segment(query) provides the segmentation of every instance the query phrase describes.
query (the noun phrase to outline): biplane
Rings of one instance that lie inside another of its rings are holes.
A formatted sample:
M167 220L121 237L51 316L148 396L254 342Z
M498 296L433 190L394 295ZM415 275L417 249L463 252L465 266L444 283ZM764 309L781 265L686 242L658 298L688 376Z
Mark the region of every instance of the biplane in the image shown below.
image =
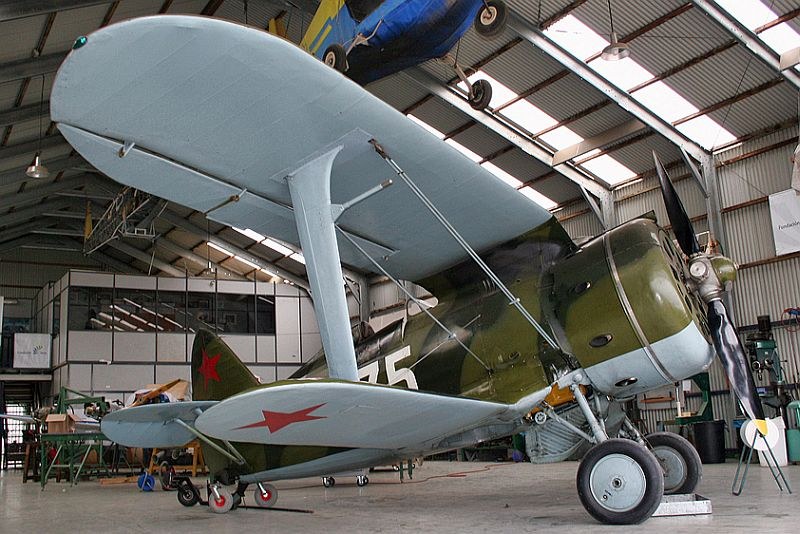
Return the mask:
M474 109L485 109L493 98L491 84L485 79L470 82L450 51L472 25L480 36L490 40L504 31L508 10L503 0L322 0L300 44L305 49L328 65L344 73L359 84L363 85L431 59L442 59L452 66L468 91L468 100Z
M549 456L561 459L577 443L592 445L577 468L578 495L590 515L605 523L641 523L655 512L664 492L691 493L700 481L701 467L696 451L682 437L664 432L643 437L620 409L620 401L696 374L709 366L716 350L748 417L764 422L746 358L720 296L736 275L732 260L700 250L690 222L659 160L656 164L677 243L649 217L628 221L578 247L553 215L353 82L292 44L262 31L214 19L186 16L157 16L119 22L78 40L56 75L50 111L64 137L90 162L118 182L192 208L221 223L254 230L302 246L324 351L289 379L261 385L217 336L200 330L195 336L192 361L193 401L122 409L103 418L102 431L115 442L135 446L168 448L199 437L210 472L207 501L212 512L226 512L240 502L248 485L256 484L254 499L259 506L272 506L278 496L270 481L347 471L448 450L525 431L567 430L572 440ZM352 338L341 266L415 283L434 294L438 304L363 338ZM188 483L177 493L185 505L199 501L197 489Z

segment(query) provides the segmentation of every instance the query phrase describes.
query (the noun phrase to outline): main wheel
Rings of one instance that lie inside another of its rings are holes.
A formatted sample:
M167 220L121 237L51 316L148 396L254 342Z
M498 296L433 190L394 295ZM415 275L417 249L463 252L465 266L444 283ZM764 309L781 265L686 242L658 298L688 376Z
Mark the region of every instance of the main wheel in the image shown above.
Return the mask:
M468 100L471 107L477 110L483 110L490 104L492 97L492 88L490 82L484 79L479 79L471 85L471 93Z
M331 44L326 50L323 56L323 62L327 65L338 71L343 72L347 71L347 55L343 46L339 44Z
M333 487L335 484L335 478L333 477L323 477L322 480L323 486L327 488Z
M505 28L508 16L508 10L505 3L501 0L486 0L477 15L474 22L474 27L476 31L480 36L488 39L493 38L500 34Z
M255 489L254 496L255 503L260 507L267 508L274 506L278 498L278 494L277 490L273 485L263 483Z
M234 502L233 496L230 490L222 486L217 487L218 498L212 491L209 496L208 503L209 508L212 512L220 514L226 513L232 509Z
M365 486L369 483L369 479L367 476L363 475L358 475L356 479L357 485L357 486L361 487Z
M630 440L615 438L604 441L590 449L583 459L579 467L577 477L578 496L586 509L597 521L609 524L638 524L650 517L655 511L660 503L663 494L664 478L661 467L654 455L644 447Z
M694 447L684 438L674 433L668 432L655 432L644 437L650 445L652 451L661 465L664 473L664 494L686 494L694 492L702 476L702 464L699 455Z

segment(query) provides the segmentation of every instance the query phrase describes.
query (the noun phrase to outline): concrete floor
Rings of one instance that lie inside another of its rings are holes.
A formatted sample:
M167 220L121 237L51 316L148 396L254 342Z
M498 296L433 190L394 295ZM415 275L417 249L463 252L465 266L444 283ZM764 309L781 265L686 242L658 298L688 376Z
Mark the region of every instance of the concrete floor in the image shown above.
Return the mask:
M650 534L663 533L747 532L796 533L800 522L800 466L788 466L785 471L795 494L781 494L767 469L752 465L743 496L733 497L730 491L736 465L730 459L726 464L704 465L704 475L698 493L711 499L714 515L671 518L651 518L643 526L621 527L601 526L584 511L577 497L574 480L577 466L574 462L549 465L427 462L416 471L414 481L400 484L396 472L370 473L370 485L359 489L352 478L338 477L336 487L325 490L317 478L279 483L279 507L313 510L313 514L242 509L223 515L212 514L204 507L183 508L172 491L139 492L134 484L102 486L96 481L81 482L76 486L52 482L42 492L37 483L22 484L20 471L0 472L0 532L104 532L227 532L236 533L269 530L284 532L530 532L563 527L587 527L594 533L645 530Z

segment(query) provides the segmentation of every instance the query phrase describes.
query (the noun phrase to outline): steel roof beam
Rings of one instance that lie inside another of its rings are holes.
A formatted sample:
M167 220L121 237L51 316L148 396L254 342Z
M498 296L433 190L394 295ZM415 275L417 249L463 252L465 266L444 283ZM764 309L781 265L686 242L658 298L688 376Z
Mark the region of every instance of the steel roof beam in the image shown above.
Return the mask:
M155 242L155 246L162 248L181 257L205 268L209 260L171 241L164 236ZM218 263L212 261L211 263L216 269L227 277L240 280L247 279L243 275L230 270L222 266Z
M17 206L39 200L46 197L65 190L73 189L77 187L86 185L86 174L82 174L64 179L60 181L47 183L39 187L28 188L23 192L5 196L0 198L0 210L6 209L12 206Z
M522 37L601 92L646 125L667 139L678 147L682 148L693 157L699 161L708 152L698 144L692 141L666 121L651 111L626 92L618 87L596 72L585 63L571 54L548 37L540 30L527 22L514 13L509 13L508 25Z
M18 238L31 233L34 231L53 226L58 222L56 219L50 218L44 218L40 217L32 221L12 227L0 232L0 243L10 240Z
M37 103L19 107L0 112L0 128L21 122L34 119L40 116L46 117L49 122L49 101L46 101L41 104Z
M132 265L117 259L101 251L95 251L87 256L87 257L96 261L101 264L104 264L112 268L114 272L134 274L146 274L145 272L136 268ZM78 240L74 240L82 246L84 240Z
M34 16L72 9L111 3L112 0L0 0L0 22L15 19Z
M30 153L33 160L33 155L40 150L47 150L53 148L62 146L69 147L67 141L59 134L55 134L50 136L44 137L40 141L37 139L0 148L0 159L16 157Z
M431 93L437 96L467 115L473 120L502 137L529 155L548 166L553 167L553 154L511 127L485 112L473 109L466 100L448 87L443 85L434 77L420 68L410 68L403 73ZM567 162L554 168L559 173L576 184L583 192L587 192L599 199L602 206L614 206L611 202L611 192L602 185L583 174ZM612 228L615 224L613 209L603 209L603 216L601 222L605 228Z
M237 255L242 257L261 268L268 270L283 278L308 291L309 287L308 281L275 265L261 257L254 254L214 234L209 235L205 229L199 227L168 208L158 217L181 229L230 251Z
M64 51L33 58L27 58L0 64L0 83L3 83L38 76L56 71L67 55Z
M28 220L32 218L42 216L44 212L52 210L56 211L63 208L75 204L71 199L60 198L58 199L39 204L20 210L19 210L0 216L0 227L12 226Z
M743 25L715 2L707 0L693 0L694 5L701 10L729 33L753 55L767 65L793 85L796 89L800 89L800 74L793 69L781 71L779 55L769 47L753 32Z
M157 269L165 273L175 277L184 277L186 273L170 264L153 255L147 253L129 244L117 239L108 242L107 245L127 255L148 265L151 265Z

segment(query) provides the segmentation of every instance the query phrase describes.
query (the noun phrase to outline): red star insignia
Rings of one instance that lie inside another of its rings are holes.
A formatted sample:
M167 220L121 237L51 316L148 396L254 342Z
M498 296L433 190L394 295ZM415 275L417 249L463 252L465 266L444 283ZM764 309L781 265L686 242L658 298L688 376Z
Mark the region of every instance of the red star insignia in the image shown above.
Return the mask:
M314 406L293 412L287 413L277 412L262 410L264 420L234 429L242 429L262 427L266 426L270 433L274 433L287 426L294 423L327 418L323 416L314 416L308 414L325 405L324 403L319 405Z
M202 349L202 362L198 369L198 373L204 377L204 388L207 389L209 380L220 382L221 380L217 372L216 367L220 358L220 354L209 357L205 349Z

